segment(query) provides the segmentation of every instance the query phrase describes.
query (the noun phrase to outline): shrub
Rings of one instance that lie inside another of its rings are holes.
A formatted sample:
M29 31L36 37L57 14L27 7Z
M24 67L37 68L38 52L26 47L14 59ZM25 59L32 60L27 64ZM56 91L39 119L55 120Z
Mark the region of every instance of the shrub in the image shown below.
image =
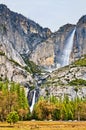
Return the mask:
M12 111L14 112L10 112L7 116L7 119L6 119L8 123L11 123L9 124L13 123L13 124L19 121L19 117L16 111Z
M3 56L5 56L5 53L0 51L0 55Z
M86 86L86 80L80 79L76 79L71 81L68 83L72 86L73 85L81 85Z
M34 63L33 61L29 61L28 59L24 59L24 60L27 65L25 68L26 70L34 74L36 73L41 74L41 70L39 66Z
M73 63L77 66L86 66L86 55L85 58L81 59L80 59L74 62L76 63Z

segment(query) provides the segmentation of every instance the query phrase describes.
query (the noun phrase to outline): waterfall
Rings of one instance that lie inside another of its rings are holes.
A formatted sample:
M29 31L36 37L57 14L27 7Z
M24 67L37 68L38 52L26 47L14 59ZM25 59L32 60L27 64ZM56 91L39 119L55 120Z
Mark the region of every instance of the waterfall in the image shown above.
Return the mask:
M34 107L35 102L36 90L34 90L34 92L32 102L30 109L30 112L32 112Z
M66 46L64 48L62 56L62 65L60 66L64 66L69 65L69 60L72 49L73 45L73 40L75 32L75 29L74 29L67 41Z

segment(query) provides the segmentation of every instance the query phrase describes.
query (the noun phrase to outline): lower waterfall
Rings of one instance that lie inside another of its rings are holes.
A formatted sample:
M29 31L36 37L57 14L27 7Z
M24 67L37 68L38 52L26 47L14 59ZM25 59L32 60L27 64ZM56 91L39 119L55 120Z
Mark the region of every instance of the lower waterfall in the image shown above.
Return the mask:
M35 104L35 102L36 90L34 90L33 99L32 98L32 103L30 107L30 112L32 112Z

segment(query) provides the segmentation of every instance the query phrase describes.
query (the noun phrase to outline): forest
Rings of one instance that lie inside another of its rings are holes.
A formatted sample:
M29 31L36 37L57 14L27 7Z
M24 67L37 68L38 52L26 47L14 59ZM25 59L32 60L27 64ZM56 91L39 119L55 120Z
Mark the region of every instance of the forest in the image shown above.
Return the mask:
M23 121L35 119L36 120L66 120L64 121L71 120L78 120L78 121L82 120L86 120L86 98L79 98L76 90L76 98L72 100L69 99L67 95L64 95L64 99L58 99L54 96L43 98L45 97L40 97L39 99L34 106L32 113L30 111L30 107L28 103L28 98L26 96L24 87L17 83L5 81L0 81L0 121L7 121L9 123L16 123L18 120ZM12 119L13 117L13 121Z

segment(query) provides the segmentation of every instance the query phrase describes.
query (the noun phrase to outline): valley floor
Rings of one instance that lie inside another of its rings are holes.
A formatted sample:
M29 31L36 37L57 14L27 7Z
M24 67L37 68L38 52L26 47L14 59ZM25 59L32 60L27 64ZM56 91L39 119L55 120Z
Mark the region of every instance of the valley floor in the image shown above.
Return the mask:
M13 125L8 125L10 124L3 122L5 123L1 123L0 121L0 130L86 130L86 122L84 121L79 121L81 122L75 121L26 121L24 122L18 122L17 124Z

